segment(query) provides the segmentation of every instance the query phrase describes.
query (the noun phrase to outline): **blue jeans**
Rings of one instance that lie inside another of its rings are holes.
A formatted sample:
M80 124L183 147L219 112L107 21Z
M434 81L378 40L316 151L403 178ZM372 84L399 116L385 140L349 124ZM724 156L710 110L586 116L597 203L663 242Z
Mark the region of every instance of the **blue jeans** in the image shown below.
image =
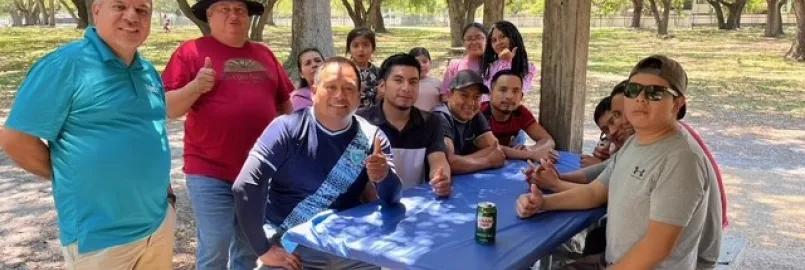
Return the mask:
M235 217L235 201L231 190L232 184L225 181L199 175L186 175L186 183L192 210L196 225L197 242L196 263L196 269L201 270L212 269L216 270L227 269L227 263L230 269L236 270L255 269L257 257L253 252L239 226Z
M298 246L294 252L299 255L302 268L306 270L380 270L380 267L359 261L344 258L319 251L302 246ZM259 268L255 268L255 270L283 270L286 268L276 267L264 266Z

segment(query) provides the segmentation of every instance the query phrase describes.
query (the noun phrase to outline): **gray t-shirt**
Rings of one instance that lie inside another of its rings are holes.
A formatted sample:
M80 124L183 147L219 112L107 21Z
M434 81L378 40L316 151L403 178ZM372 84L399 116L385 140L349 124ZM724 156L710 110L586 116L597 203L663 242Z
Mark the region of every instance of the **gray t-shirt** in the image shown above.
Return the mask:
M597 179L608 188L608 209L606 260L610 262L615 262L622 258L631 248L641 240L647 231L649 220L683 227L683 231L671 255L664 260L656 269L696 269L700 239L707 219L709 195L715 175L700 146L677 129L674 134L657 142L647 145L640 145L633 136L613 158L606 169Z
M706 163L710 185L710 189L708 197L707 215L698 250L698 259L697 266L703 269L712 268L716 266L720 252L723 228L722 225L722 214L721 195L718 186L717 178L711 164L708 159ZM601 163L581 169L581 171L590 182L598 178L610 162L611 158ZM682 135L690 142L698 144L691 134L680 127Z

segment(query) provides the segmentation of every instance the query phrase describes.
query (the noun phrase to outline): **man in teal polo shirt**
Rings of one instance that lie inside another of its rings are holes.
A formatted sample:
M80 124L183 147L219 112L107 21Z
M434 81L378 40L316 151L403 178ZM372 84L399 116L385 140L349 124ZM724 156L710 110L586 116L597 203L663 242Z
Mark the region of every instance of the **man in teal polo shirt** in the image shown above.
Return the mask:
M170 165L170 151L165 126L166 112L164 92L159 75L151 64L136 51L150 33L151 0L96 0L92 8L96 26L86 30L84 39L68 44L45 56L34 64L18 91L16 99L0 136L0 145L12 159L24 169L45 179L51 180L65 259L69 269L170 269L174 245L175 213L168 200Z

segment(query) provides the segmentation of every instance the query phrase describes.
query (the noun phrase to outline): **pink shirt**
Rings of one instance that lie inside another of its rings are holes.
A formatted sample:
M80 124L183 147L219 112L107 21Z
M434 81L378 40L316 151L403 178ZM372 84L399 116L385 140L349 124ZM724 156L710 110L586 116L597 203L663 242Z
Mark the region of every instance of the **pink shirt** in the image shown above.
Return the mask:
M489 70L489 78L486 79L485 84L491 89L491 80L496 73L502 70L511 69L512 62L507 60L497 60L490 65ZM528 73L523 79L523 92L528 93L531 89L534 79L538 77L540 73L536 67L533 63L529 63L528 68Z
M459 60L452 60L450 61L446 70L444 76L442 83L441 93L445 94L450 91L450 84L455 76L459 71L468 69L473 70L480 73L480 61L472 61L469 57L465 57Z
M442 82L435 78L431 77L425 77L420 80L419 87L419 93L416 101L414 105L421 110L426 111L432 111L433 108L441 103L441 98L440 100L441 92L440 87L442 87Z
M722 226L726 228L729 224L727 212L727 205L728 207L727 197L720 169L708 147L699 134L690 126L686 122L679 121L679 124L686 129L702 148L712 166L716 176L721 196L722 214Z
M297 110L312 106L312 93L309 87L305 87L294 90L291 94L290 98L293 106L293 111L297 111Z

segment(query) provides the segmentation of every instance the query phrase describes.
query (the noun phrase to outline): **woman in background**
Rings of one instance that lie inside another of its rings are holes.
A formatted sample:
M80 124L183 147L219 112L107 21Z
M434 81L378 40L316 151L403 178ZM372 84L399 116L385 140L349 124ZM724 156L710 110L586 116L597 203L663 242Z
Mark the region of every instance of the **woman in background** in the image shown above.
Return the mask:
M322 53L316 48L307 48L297 55L297 67L299 71L300 81L299 87L291 93L291 100L294 111L312 106L312 95L310 85L314 80L315 74L318 70L318 68L324 60Z
M490 82L492 77L498 72L502 70L512 70L523 78L523 90L524 94L531 90L532 84L539 74L535 65L528 60L528 56L522 36L517 28L511 23L507 21L499 21L492 26L489 32L489 36L481 63L480 67L480 71L486 82L486 85L491 88Z
M470 23L463 28L463 40L465 51L465 55L461 60L449 61L448 66L445 72L442 85L441 92L444 102L446 102L446 94L449 90L449 84L457 73L462 70L469 69L481 73L481 63L487 41L487 36L482 24L478 23Z

